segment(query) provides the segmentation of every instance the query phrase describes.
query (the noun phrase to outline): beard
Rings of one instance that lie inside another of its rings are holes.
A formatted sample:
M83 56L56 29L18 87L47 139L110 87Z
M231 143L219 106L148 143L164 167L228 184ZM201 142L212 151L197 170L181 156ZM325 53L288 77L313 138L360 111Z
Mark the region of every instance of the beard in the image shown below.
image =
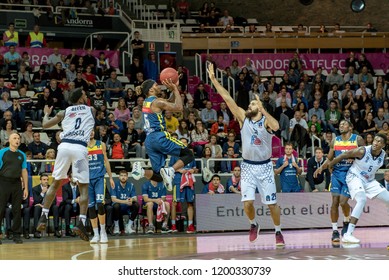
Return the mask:
M259 110L257 109L255 110L247 110L245 113L246 118L249 118L250 119L258 115Z

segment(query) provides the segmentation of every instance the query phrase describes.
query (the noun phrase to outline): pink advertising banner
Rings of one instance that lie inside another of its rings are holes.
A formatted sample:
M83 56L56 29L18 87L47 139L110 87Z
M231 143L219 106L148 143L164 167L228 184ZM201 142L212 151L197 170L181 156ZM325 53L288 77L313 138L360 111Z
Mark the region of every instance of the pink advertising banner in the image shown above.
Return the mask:
M47 64L48 57L53 53L53 49L49 48L26 48L20 47L15 50L21 55L25 51L29 54L30 60L30 64L33 66L38 66L43 64ZM107 59L108 57L110 66L117 68L119 67L119 51L103 51L105 55ZM59 49L59 54L68 56L71 52L71 49ZM3 56L8 51L8 47L0 47L0 52ZM77 51L77 55L84 56L86 53L86 51L81 49ZM100 50L95 50L91 53L97 58L99 57Z
M268 70L272 71L277 70L288 70L289 60L293 57L293 53L280 53L280 54L264 53L260 54L212 54L212 58L216 63L217 67L223 69L226 67L231 65L232 60L236 59L238 62L240 67L245 64L246 59L250 58L258 70ZM345 70L345 61L349 54L316 54L300 54L300 58L303 60L306 70L316 70L319 66L328 71L335 66L342 70ZM385 73L389 68L389 53L367 53L366 57L371 63L374 69L383 69ZM202 54L202 57L204 61L207 54ZM355 55L358 57L359 53Z

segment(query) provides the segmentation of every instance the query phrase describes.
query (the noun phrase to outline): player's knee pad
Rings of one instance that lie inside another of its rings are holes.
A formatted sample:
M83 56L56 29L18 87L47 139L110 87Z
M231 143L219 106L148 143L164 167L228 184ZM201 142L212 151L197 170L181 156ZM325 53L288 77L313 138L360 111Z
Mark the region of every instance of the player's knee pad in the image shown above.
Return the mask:
M100 215L104 215L105 213L105 211L104 204L100 203L97 203L98 214Z
M94 219L98 217L97 216L95 206L88 208L89 212L89 215L90 219Z
M149 179L157 182L162 182L163 180L162 176L158 173L155 173L153 170L153 174L151 178Z
M184 163L186 165L190 163L194 160L195 160L193 153L189 148L185 147L186 148L181 149L180 156L180 158Z

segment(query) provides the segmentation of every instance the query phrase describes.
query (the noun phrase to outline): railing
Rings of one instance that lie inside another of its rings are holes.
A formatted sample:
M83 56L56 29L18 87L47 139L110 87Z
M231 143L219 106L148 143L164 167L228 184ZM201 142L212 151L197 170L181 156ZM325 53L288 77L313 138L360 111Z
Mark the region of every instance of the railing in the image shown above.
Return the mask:
M140 32L143 41L160 42L164 42L181 43L181 34L180 25L178 22L166 21L146 20L148 21L142 20L132 20L132 30Z
M46 10L51 10L51 12L54 12L54 8L53 6L45 5L39 5L21 4L15 4L1 3L1 6L4 7L9 7L9 9L5 9L5 11L10 12L14 11L15 12L32 12L32 10L12 10L12 8L17 7L22 7L26 8L39 9L41 13L46 13L45 9Z
M312 146L312 156L316 155L315 154L315 146L314 144L315 140L318 140L319 144L319 147L323 147L321 145L321 139L318 137L314 135L311 136Z
M89 48L93 49L93 37L99 34L108 34L113 35L111 34L118 35L125 35L126 37L124 41L123 39L123 43L125 42L127 45L127 52L130 52L131 50L130 37L130 33L128 32L122 32L104 31L98 31L100 32L95 32L88 35L85 39L83 48L86 49L87 49L87 44L89 39L90 43L90 44ZM120 45L123 46L123 45L124 44Z
M122 54L122 73L125 73L126 65L127 65L127 61L129 61L130 65L132 63L132 59L133 59L132 53L125 51L123 51Z

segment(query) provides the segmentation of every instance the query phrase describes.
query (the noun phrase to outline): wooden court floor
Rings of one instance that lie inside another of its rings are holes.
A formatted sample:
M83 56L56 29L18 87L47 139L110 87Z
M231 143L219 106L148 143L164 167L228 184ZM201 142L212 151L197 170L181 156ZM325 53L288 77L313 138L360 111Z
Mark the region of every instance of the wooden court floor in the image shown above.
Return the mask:
M137 234L123 237L110 237L108 244L100 244L92 245L77 238L62 238L46 237L38 240L30 239L20 245L16 245L12 241L4 240L0 248L0 260L29 260L33 259L50 260L123 260L190 259L208 260L212 259L265 260L310 260L315 259L344 260L348 259L359 260L389 260L389 252L386 247L389 243L389 227L371 227L369 228L357 228L355 234L361 241L360 246L340 244L333 246L330 241L331 229L291 230L283 230L286 245L284 249L277 249L274 244L275 242L274 233L269 231L260 233L258 240L254 243L249 243L247 232L219 233L201 233L189 235L188 234L150 235Z

